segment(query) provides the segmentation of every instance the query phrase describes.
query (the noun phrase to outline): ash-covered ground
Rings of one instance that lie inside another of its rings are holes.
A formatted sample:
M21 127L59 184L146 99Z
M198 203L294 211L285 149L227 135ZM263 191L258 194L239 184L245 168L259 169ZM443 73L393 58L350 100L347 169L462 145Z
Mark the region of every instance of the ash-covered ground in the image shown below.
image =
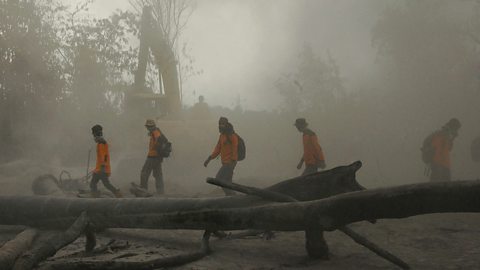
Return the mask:
M364 222L350 225L358 232L376 244L404 260L414 269L477 269L480 264L480 214L451 213L417 216L404 219L380 220L375 224ZM213 253L202 259L173 269L399 269L394 265L379 257L340 232L326 232L325 237L329 245L331 255L330 260L325 261L308 259L305 247L304 232L275 232L275 238L268 240L258 237L249 237L242 239L219 239L212 237L210 243ZM195 251L199 248L203 231L123 229L110 229L98 234L97 246L105 245L113 239L115 242L112 249L90 257L81 256L86 238L82 237L61 250L52 258L45 262L47 264L53 260L109 260L142 261ZM42 166L19 161L2 167L0 182L2 187L0 194L5 195L31 194L30 186L34 176L45 172L49 172L53 169ZM13 238L23 228L8 226L0 226L0 245ZM220 190L212 188L211 196L221 194ZM18 167L29 168L19 172Z
M414 269L477 269L480 264L480 241L479 235L480 214L434 214L395 220L379 220L377 224L361 223L351 225L354 229L375 243L406 261ZM274 238L269 240L255 237L233 240L212 238L210 243L213 253L202 259L173 269L343 269L400 269L362 247L340 232L327 232L325 236L330 248L331 258L327 261L313 260L308 258L304 246L305 241L303 232L276 232ZM202 231L143 230L139 229L110 229L98 234L98 245L106 244L113 239L123 248L88 257L79 258L71 255L84 251L85 238L81 238L63 249L46 262L68 258L72 260L122 260L139 261L175 255L195 250L199 248ZM18 230L11 227L0 229L0 244L13 237ZM128 241L128 249L123 247Z

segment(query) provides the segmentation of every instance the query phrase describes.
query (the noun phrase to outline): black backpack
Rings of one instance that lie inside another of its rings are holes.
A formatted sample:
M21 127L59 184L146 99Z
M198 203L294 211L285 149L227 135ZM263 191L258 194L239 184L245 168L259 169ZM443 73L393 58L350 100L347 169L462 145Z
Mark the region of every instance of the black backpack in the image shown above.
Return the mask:
M244 141L237 133L238 141L238 147L237 151L238 155L238 161L241 161L245 159L246 155L246 146Z
M164 158L169 158L172 151L172 143L168 141L168 140L164 134L160 131L161 133L161 137L159 138L159 142L157 145L157 151L160 156Z
M172 143L168 141L163 143L161 148L159 152L159 153L161 157L168 158L170 155L172 151Z
M433 161L434 153L435 155L435 150L432 144L432 140L436 132L435 132L426 137L421 148L422 160L425 164L429 164Z

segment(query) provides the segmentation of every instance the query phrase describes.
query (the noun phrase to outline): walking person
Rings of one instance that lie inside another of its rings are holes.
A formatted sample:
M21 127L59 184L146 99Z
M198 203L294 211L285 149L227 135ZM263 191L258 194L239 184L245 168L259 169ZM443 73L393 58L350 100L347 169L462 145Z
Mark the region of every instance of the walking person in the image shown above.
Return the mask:
M91 178L90 186L92 197L99 197L99 193L97 187L98 182L102 181L103 185L115 195L115 197L122 197L120 190L114 187L109 180L109 177L111 173L110 160L109 148L107 143L103 136L103 127L97 124L91 128L95 143L97 143L96 148L96 166Z
M235 132L232 124L224 117L220 117L218 124L219 130L220 135L217 143L211 155L208 156L204 163L204 166L207 167L210 161L220 155L222 165L219 170L216 176L217 179L226 182L231 183L233 178L234 170L236 166L239 157L238 153L239 141L239 136ZM231 190L223 188L223 190L227 196L235 195L235 192Z
M453 148L454 139L458 136L458 132L461 126L460 120L452 118L439 130L429 135L425 140L421 149L422 153L422 159L430 169L430 181L434 182L451 181L451 159L450 154Z
M155 180L156 192L158 194L164 194L164 182L162 170L162 166L163 158L169 155L171 150L169 141L156 125L155 121L151 119L147 119L145 125L145 126L148 131L148 136L150 137L148 151L146 160L142 168L140 178L140 183L141 187L148 190L148 180L153 171L153 176Z
M318 168L323 169L326 167L325 158L321 147L318 142L318 138L314 132L308 128L308 124L305 118L297 118L294 124L297 130L303 134L303 155L298 164L296 169L301 169L304 163L305 164L305 168L302 175L306 175L318 172Z

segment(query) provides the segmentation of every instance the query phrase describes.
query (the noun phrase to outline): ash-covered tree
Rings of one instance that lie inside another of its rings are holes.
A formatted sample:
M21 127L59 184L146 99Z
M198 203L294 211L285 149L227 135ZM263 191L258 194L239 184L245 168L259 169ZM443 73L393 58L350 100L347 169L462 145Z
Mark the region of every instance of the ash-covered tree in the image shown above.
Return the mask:
M282 76L276 81L275 85L279 92L284 97L284 110L290 113L297 114L301 112L324 112L330 110L343 101L346 94L343 81L338 66L329 53L325 59L315 54L313 48L309 45L305 45L299 55L296 69L291 73Z
M73 9L53 0L26 1L2 0L0 6L0 134L1 156L12 158L22 157L33 158L36 153L44 158L54 156L56 150L68 148L62 146L78 145L78 139L74 135L79 133L77 127L105 117L113 117L122 110L123 92L130 85L136 59L136 48L130 46L129 37L135 35L134 21L130 13L117 12L107 19L93 19L80 13L88 11L89 0L79 3ZM72 145L58 142L66 138L72 138ZM74 152L76 149L63 150Z
M137 49L130 45L130 38L136 31L131 13L125 12L117 12L105 19L93 19L85 16L81 17L82 12L86 12L91 1L87 1L77 5L73 10L68 10L63 14L59 32L62 42L59 51L64 58L63 64L66 80L68 84L65 93L71 106L80 112L97 114L104 113L121 112L124 94L132 81Z
M33 147L38 141L38 136L32 136L33 129L37 135L47 128L45 124L50 117L55 114L58 103L61 98L61 90L64 84L61 75L60 61L57 55L58 41L54 25L56 14L62 8L53 1L48 0L34 1L20 0L16 1L2 0L0 4L0 145L2 158L11 157L17 157L27 153L29 147Z

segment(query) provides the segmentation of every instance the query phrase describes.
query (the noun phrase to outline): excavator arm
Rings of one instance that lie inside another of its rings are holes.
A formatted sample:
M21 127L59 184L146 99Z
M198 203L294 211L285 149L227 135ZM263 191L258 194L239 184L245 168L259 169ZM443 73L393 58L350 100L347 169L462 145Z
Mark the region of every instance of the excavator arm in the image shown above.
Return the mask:
M146 6L143 9L140 28L140 42L138 64L134 79L134 90L136 98L154 99L159 102L163 106L162 111L175 115L180 111L181 107L177 65L173 50L168 44L163 33L153 17L151 7ZM159 80L164 85L164 95L156 97L146 89L145 84L146 70L151 50L160 77Z

